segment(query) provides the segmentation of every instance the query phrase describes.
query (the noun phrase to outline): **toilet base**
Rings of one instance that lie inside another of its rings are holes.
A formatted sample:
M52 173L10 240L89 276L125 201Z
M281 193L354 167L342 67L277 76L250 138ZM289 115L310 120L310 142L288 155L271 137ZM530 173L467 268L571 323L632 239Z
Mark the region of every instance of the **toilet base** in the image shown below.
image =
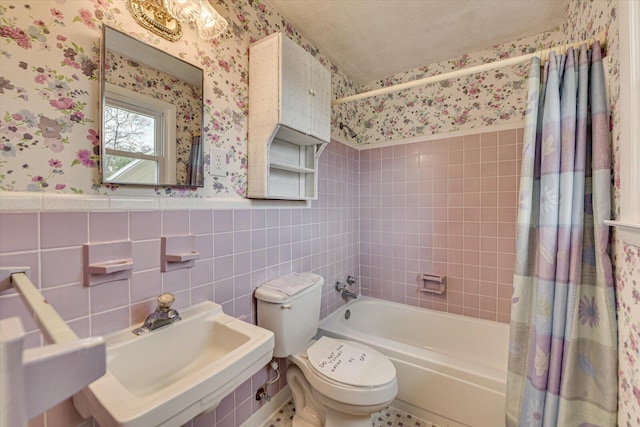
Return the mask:
M287 369L286 374L287 382L292 392L295 410L295 414L292 421L292 427L371 427L371 414L386 408L390 402L384 404L361 407L356 407L339 402L325 396L313 389L298 366L291 364Z
M322 405L317 400L314 395L311 387L304 376L301 370L296 366L292 364L287 368L286 375L287 383L291 390L294 403L295 413L292 422L292 427L320 427L324 426L325 415L325 411Z
M331 410L327 410L325 422L325 427L371 427L372 424L371 419L371 415L354 415Z

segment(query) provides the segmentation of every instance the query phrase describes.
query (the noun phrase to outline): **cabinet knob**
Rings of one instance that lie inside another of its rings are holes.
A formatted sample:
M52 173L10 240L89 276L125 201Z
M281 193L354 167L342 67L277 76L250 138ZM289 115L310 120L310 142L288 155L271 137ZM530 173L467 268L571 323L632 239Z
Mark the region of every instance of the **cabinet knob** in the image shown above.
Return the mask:
M308 88L308 93L313 96L315 96L316 95L314 90L310 88L309 90Z

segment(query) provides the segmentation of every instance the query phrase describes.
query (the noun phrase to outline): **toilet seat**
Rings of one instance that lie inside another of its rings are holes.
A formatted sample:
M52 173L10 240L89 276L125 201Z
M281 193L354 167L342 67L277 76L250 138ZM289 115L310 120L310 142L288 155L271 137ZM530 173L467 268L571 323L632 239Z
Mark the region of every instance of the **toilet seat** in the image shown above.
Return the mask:
M304 375L315 391L331 400L345 404L360 406L369 406L390 403L395 397L398 391L395 367L387 358L377 351L362 344L324 337L316 341L311 343L307 348L296 354L289 357L292 362L301 369ZM369 366L365 368L365 373L359 381L345 381L344 377L334 375L335 379L323 373L323 371L313 366L317 361L317 353L328 345L327 340L334 342L346 344L351 348L356 348L360 350L366 350L368 354L372 356ZM314 345L322 341L321 345L313 350ZM310 361L309 353L311 357L315 362Z
M390 382L395 378L395 368L385 356L369 347L358 343L340 340L324 336L307 348L306 352L309 363L316 373L334 382L353 387L372 387L381 386Z

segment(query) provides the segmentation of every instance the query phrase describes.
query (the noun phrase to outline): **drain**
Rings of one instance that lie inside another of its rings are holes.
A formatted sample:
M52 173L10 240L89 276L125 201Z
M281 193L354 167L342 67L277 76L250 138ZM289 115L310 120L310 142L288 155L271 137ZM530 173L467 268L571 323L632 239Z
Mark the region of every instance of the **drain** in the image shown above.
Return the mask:
M349 319L351 315L351 313L349 309L348 308L345 312L345 319Z

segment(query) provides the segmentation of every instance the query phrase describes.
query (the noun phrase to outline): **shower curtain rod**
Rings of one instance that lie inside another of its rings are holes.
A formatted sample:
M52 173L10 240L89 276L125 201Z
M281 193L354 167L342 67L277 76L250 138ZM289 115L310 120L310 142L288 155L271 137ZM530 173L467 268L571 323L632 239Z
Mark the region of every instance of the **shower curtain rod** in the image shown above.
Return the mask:
M336 105L402 90L425 85L494 69L522 63L536 56L540 57L543 64L547 60L551 52L558 54L564 54L569 47L578 48L585 42L588 46L598 40L603 48L606 42L606 33L602 32L597 34L595 38L545 49L528 54L482 64L445 73L420 79L398 84L353 95L333 100L331 105Z

